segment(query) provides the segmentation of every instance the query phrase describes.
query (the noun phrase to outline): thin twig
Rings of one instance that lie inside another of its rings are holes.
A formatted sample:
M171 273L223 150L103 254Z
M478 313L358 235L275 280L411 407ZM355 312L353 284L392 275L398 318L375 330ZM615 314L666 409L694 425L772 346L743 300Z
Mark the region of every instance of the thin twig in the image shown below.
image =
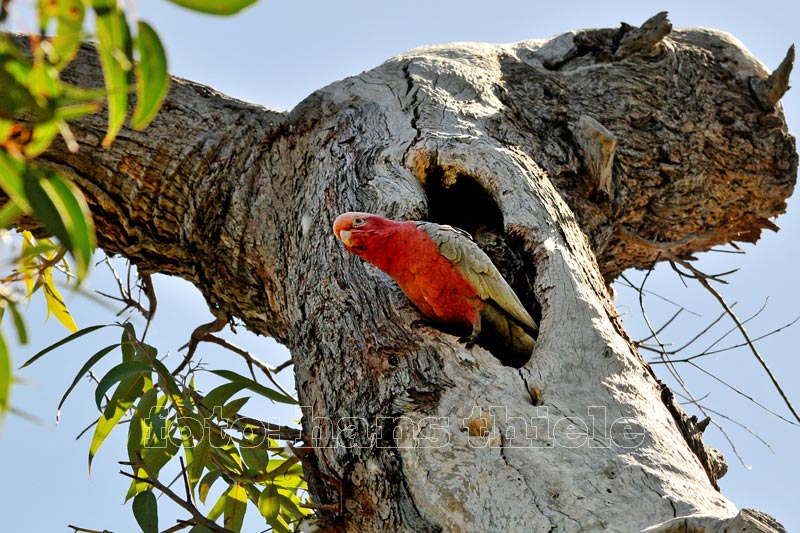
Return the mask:
M766 362L756 348L743 325L727 304L724 299L710 284L707 277L688 262L679 258L670 252L664 252L671 262L677 263L690 271L697 276L697 280L706 290L712 294L735 323L745 340L752 353L769 377L777 391L790 411L798 422L800 422L800 416L795 409L775 376L770 369Z
M313 461L308 461L305 456L311 453L312 448L301 448L293 446L292 442L287 442L287 446L298 458L303 466L317 479L321 479L336 489L341 497L343 493L343 484L341 479L334 478L329 474L321 472L313 463Z
M655 339L658 344L661 348L661 359L667 367L669 371L684 390L688 393L685 383L678 372L670 362L666 355L667 351L665 346L661 341L651 323L647 314L644 303L644 287L652 271L652 268L648 270L643 278L639 291L639 300L638 298L641 313L646 325L651 333L651 337Z
M201 525L206 527L212 531L220 533L233 533L232 531L207 518L204 514L199 511L190 500L185 500L176 494L168 487L161 483L149 467L142 458L141 453L137 451L136 454L138 461L134 462L119 462L123 465L140 468L145 471L148 477L145 478L120 470L120 474L135 480L149 484L161 492L192 515L195 525Z
M689 361L688 363L695 368L710 377L739 395L747 399L760 408L770 414L794 426L798 426L798 423L790 420L770 409L754 399L754 398L733 386L717 376L703 368L696 363Z
M275 369L254 356L246 350L235 345L224 339L213 334L220 331L229 323L224 317L217 317L214 321L202 325L195 329L191 336L189 341L179 349L188 348L188 352L183 361L171 374L175 375L180 372L192 358L200 342L209 342L223 347L239 355L245 359L254 381L257 380L253 368L254 366L261 370L267 378L281 393L290 398L295 399L293 394L286 390L274 377Z
M706 274L695 269L690 269L692 273L681 272L675 265L673 261L670 261L671 268L677 272L682 278L697 279L703 278L712 280L722 284L728 284L727 280L721 279L724 277L736 273L739 269L734 269L720 273L714 274ZM677 257L670 253L673 257Z
M151 323L157 310L157 298L151 275L146 273L142 274L137 271L141 284L141 286L148 300L148 309L146 317L146 323L141 340L144 341Z
M694 358L706 356L716 352L708 351L714 346L723 340L731 333L739 329L735 326L728 330L702 351L695 355L684 359L679 359L669 358L672 363L684 362ZM705 334L723 318L728 315L724 310L720 315L705 328L688 342L682 346L673 350L668 353L669 356L675 355L688 347ZM760 309L755 313L741 322L745 324L757 317L766 308L767 299ZM645 348L651 351L658 351L646 345ZM737 305L737 301L730 305L731 309ZM654 361L654 364L658 364L658 361Z
M702 408L709 413L713 414L730 422L740 427L759 441L771 451L773 450L769 443L755 432L751 430L744 424L735 419L715 410L703 405ZM746 464L736 451L735 448L726 434L726 438L731 445L734 451L741 463L743 465L749 469L749 465ZM721 426L711 418L711 423L720 430ZM680 397L685 398L684 396L676 392L675 394Z
M644 290L645 294L648 294L668 303L685 310L689 313L697 317L701 317L702 315L689 309L685 307L679 303L669 299L659 294L648 290ZM635 285L623 274L619 276L628 284L629 288L634 290L639 291L639 288Z
M688 388L677 369L669 361L666 354L662 353L661 357L670 373L671 373L685 393L684 398L689 398L697 407L704 417L709 417L704 407L697 400ZM643 298L643 294L640 290L639 295L639 300L640 308L646 323L651 333L660 346L665 350L664 345L660 340L654 330L647 316L644 306ZM717 427L729 444L737 458L743 466L747 466L734 444L731 438L722 426L712 420L712 422ZM642 282L641 289L643 289L649 275L653 268L649 269Z
M723 311L716 319L711 322L702 330L686 343L680 347L676 349L676 353L681 351L687 348L713 328L725 315ZM732 307L736 305L735 302Z
M177 520L177 525L173 526L162 531L161 533L175 533L189 527L193 527L195 524L191 522L182 520Z
M117 285L120 296L115 296L99 291L95 291L99 294L105 297L125 304L125 307L117 313L117 317L131 307L143 315L145 319L151 318L151 311L140 304L141 303L132 297L130 287L130 262L128 269L127 286L122 280L107 255L104 261L109 269Z
M292 358L291 358L286 361L276 366L273 371L276 374L280 372L286 368L294 364L294 362Z
M712 248L707 251L709 252L724 253L731 254L735 254L740 255L745 254L745 251L741 249L728 250L716 248Z
M87 377L97 385L99 385L99 381L96 375L93 370L90 369L87 373ZM106 405L109 401L110 403L110 398L107 393L103 395L105 400L106 400ZM102 408L101 411L102 413Z
M247 351L233 344L226 340L209 333L200 340L213 343L223 347L243 357L247 362L249 366L255 366L259 368L272 383L285 395L291 398L295 399L293 395L289 392L274 378L273 374L275 370L274 368L261 361ZM255 381L255 375L253 377Z
M74 533L112 533L111 531L107 530L95 530L82 528L74 525L68 525L67 527L73 529Z
M673 316L662 325L655 333L659 334L665 330L685 309L680 307L677 312L673 314ZM637 345L642 344L654 337L653 336L651 333L651 335L636 342Z
M66 248L61 248L56 254L55 256L31 267L30 270L36 270L38 277L46 269L55 267L64 257L67 252ZM24 274L15 270L10 276L0 279L0 283L11 283L21 281L26 279L33 278L33 274Z
M717 354L733 350L739 348L747 346L746 342L741 343L714 350L707 351L684 358L680 359L672 359L672 363L683 363L691 361L698 358ZM768 337L774 335L798 322L800 319L800 315L790 322L780 327L770 331L757 337L752 338L753 343ZM652 361L651 364L659 364L661 361Z
M224 317L217 317L211 322L198 326L192 333L189 341L179 349L189 348L181 364L173 370L172 375L177 375L191 360L195 352L198 345L204 336L210 333L221 331L228 322Z
M709 392L694 400L687 400L682 403L682 405L697 405L704 400L709 397L711 393Z
M738 327L735 325L729 329L721 336L703 350L701 353L709 352L712 348L724 340L729 335L734 332L738 330ZM765 309L768 302L768 298L767 298L761 308L755 313L742 322L742 324L746 324L759 315ZM729 308L733 309L734 305L732 304ZM723 313L727 314L724 310Z
M181 475L183 479L184 483L184 487L186 492L186 501L190 501L190 502L194 503L192 491L191 491L189 482L186 468L183 457L179 455L179 459L181 467Z
M733 418L726 415L707 406L703 405L703 408L708 412L726 420L740 427L763 444L767 448L774 453L773 449L768 442L744 424ZM678 394L676 395L683 396Z
M83 429L75 438L75 440L79 440L85 433L93 427L99 422L99 418L93 422Z

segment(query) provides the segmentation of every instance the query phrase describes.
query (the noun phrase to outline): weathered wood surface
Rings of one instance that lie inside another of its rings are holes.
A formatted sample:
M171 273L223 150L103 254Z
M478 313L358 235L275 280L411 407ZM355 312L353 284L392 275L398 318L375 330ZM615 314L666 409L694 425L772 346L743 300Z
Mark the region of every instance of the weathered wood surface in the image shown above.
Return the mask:
M714 488L715 463L699 460L686 441L695 429L676 424L682 413L663 399L661 386L629 343L605 287L624 268L647 266L657 259L660 245L682 256L725 242L755 239L785 207L795 181L797 158L779 103L766 110L750 83L770 73L729 35L704 29L673 30L662 14L641 27L583 31L509 45L467 43L419 48L315 92L290 112L279 113L231 99L191 82L176 80L162 112L146 132L125 131L110 149L101 149L103 117L87 118L76 130L83 149L74 155L57 145L45 158L74 176L94 207L103 248L130 257L144 270L179 275L197 284L218 316L238 316L255 332L276 337L291 349L304 416L303 428L316 447L309 481L316 502L341 504L340 511L323 514L322 525L364 531L637 531L691 515L722 523L737 514L735 507ZM531 360L521 369L505 367L481 347L465 350L453 336L412 324L420 315L386 276L342 250L329 229L336 214L361 209L397 218L430 219L465 227L490 249L526 305L541 315L541 332ZM70 75L83 84L100 84L97 62L86 49ZM616 143L613 153L576 132L587 123Z

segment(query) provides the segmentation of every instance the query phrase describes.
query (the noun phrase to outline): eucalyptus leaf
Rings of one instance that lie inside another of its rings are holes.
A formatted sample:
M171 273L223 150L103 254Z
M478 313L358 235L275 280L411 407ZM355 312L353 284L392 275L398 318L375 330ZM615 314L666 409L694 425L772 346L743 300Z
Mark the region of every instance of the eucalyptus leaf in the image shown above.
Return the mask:
M167 71L167 58L162 44L155 30L145 22L141 21L138 24L138 34L136 40L136 44L139 54L139 61L136 65L136 86L137 102L131 121L132 127L137 130L145 128L154 118L167 94L169 86L169 77Z
M38 352L26 361L20 368L25 368L33 363L43 356L55 349L81 337L87 334L103 328L108 327L108 325L94 325L82 329L47 347Z
M138 494L134 499L132 505L132 509L135 518L143 533L158 533L158 513L157 500L152 490L147 490Z
M191 9L195 11L216 15L232 15L237 13L243 9L255 3L258 0L169 0L174 4Z

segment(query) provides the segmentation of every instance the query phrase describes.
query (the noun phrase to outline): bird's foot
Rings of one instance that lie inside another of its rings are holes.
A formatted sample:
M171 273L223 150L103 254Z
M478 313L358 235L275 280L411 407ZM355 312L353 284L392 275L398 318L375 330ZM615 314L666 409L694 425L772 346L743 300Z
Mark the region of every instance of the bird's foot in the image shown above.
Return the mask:
M468 336L460 337L457 341L464 344L466 348L471 349L475 344L477 340L477 334L472 334Z

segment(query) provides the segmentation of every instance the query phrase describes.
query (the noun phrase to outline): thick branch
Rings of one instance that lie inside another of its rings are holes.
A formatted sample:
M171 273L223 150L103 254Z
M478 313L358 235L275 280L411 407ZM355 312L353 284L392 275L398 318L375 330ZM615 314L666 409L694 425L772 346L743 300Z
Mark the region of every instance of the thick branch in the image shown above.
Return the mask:
M74 128L81 150L71 154L60 141L41 159L74 177L86 194L95 216L99 243L107 252L129 257L143 273L158 272L180 276L199 286L212 306L225 315L243 317L252 329L281 336L287 327L263 288L276 282L274 257L269 254L253 254L253 246L279 253L280 246L268 241L257 242L256 228L251 226L250 198L260 194L274 202L272 215L276 220L284 209L279 202L282 195L257 193L264 184L255 163L263 158L262 143L282 125L285 115L230 98L207 87L174 77L164 106L150 127L142 133L125 128L108 150L100 147L106 126L105 113L85 118ZM102 73L93 46L83 45L78 58L65 73L66 80L86 87L102 86Z

